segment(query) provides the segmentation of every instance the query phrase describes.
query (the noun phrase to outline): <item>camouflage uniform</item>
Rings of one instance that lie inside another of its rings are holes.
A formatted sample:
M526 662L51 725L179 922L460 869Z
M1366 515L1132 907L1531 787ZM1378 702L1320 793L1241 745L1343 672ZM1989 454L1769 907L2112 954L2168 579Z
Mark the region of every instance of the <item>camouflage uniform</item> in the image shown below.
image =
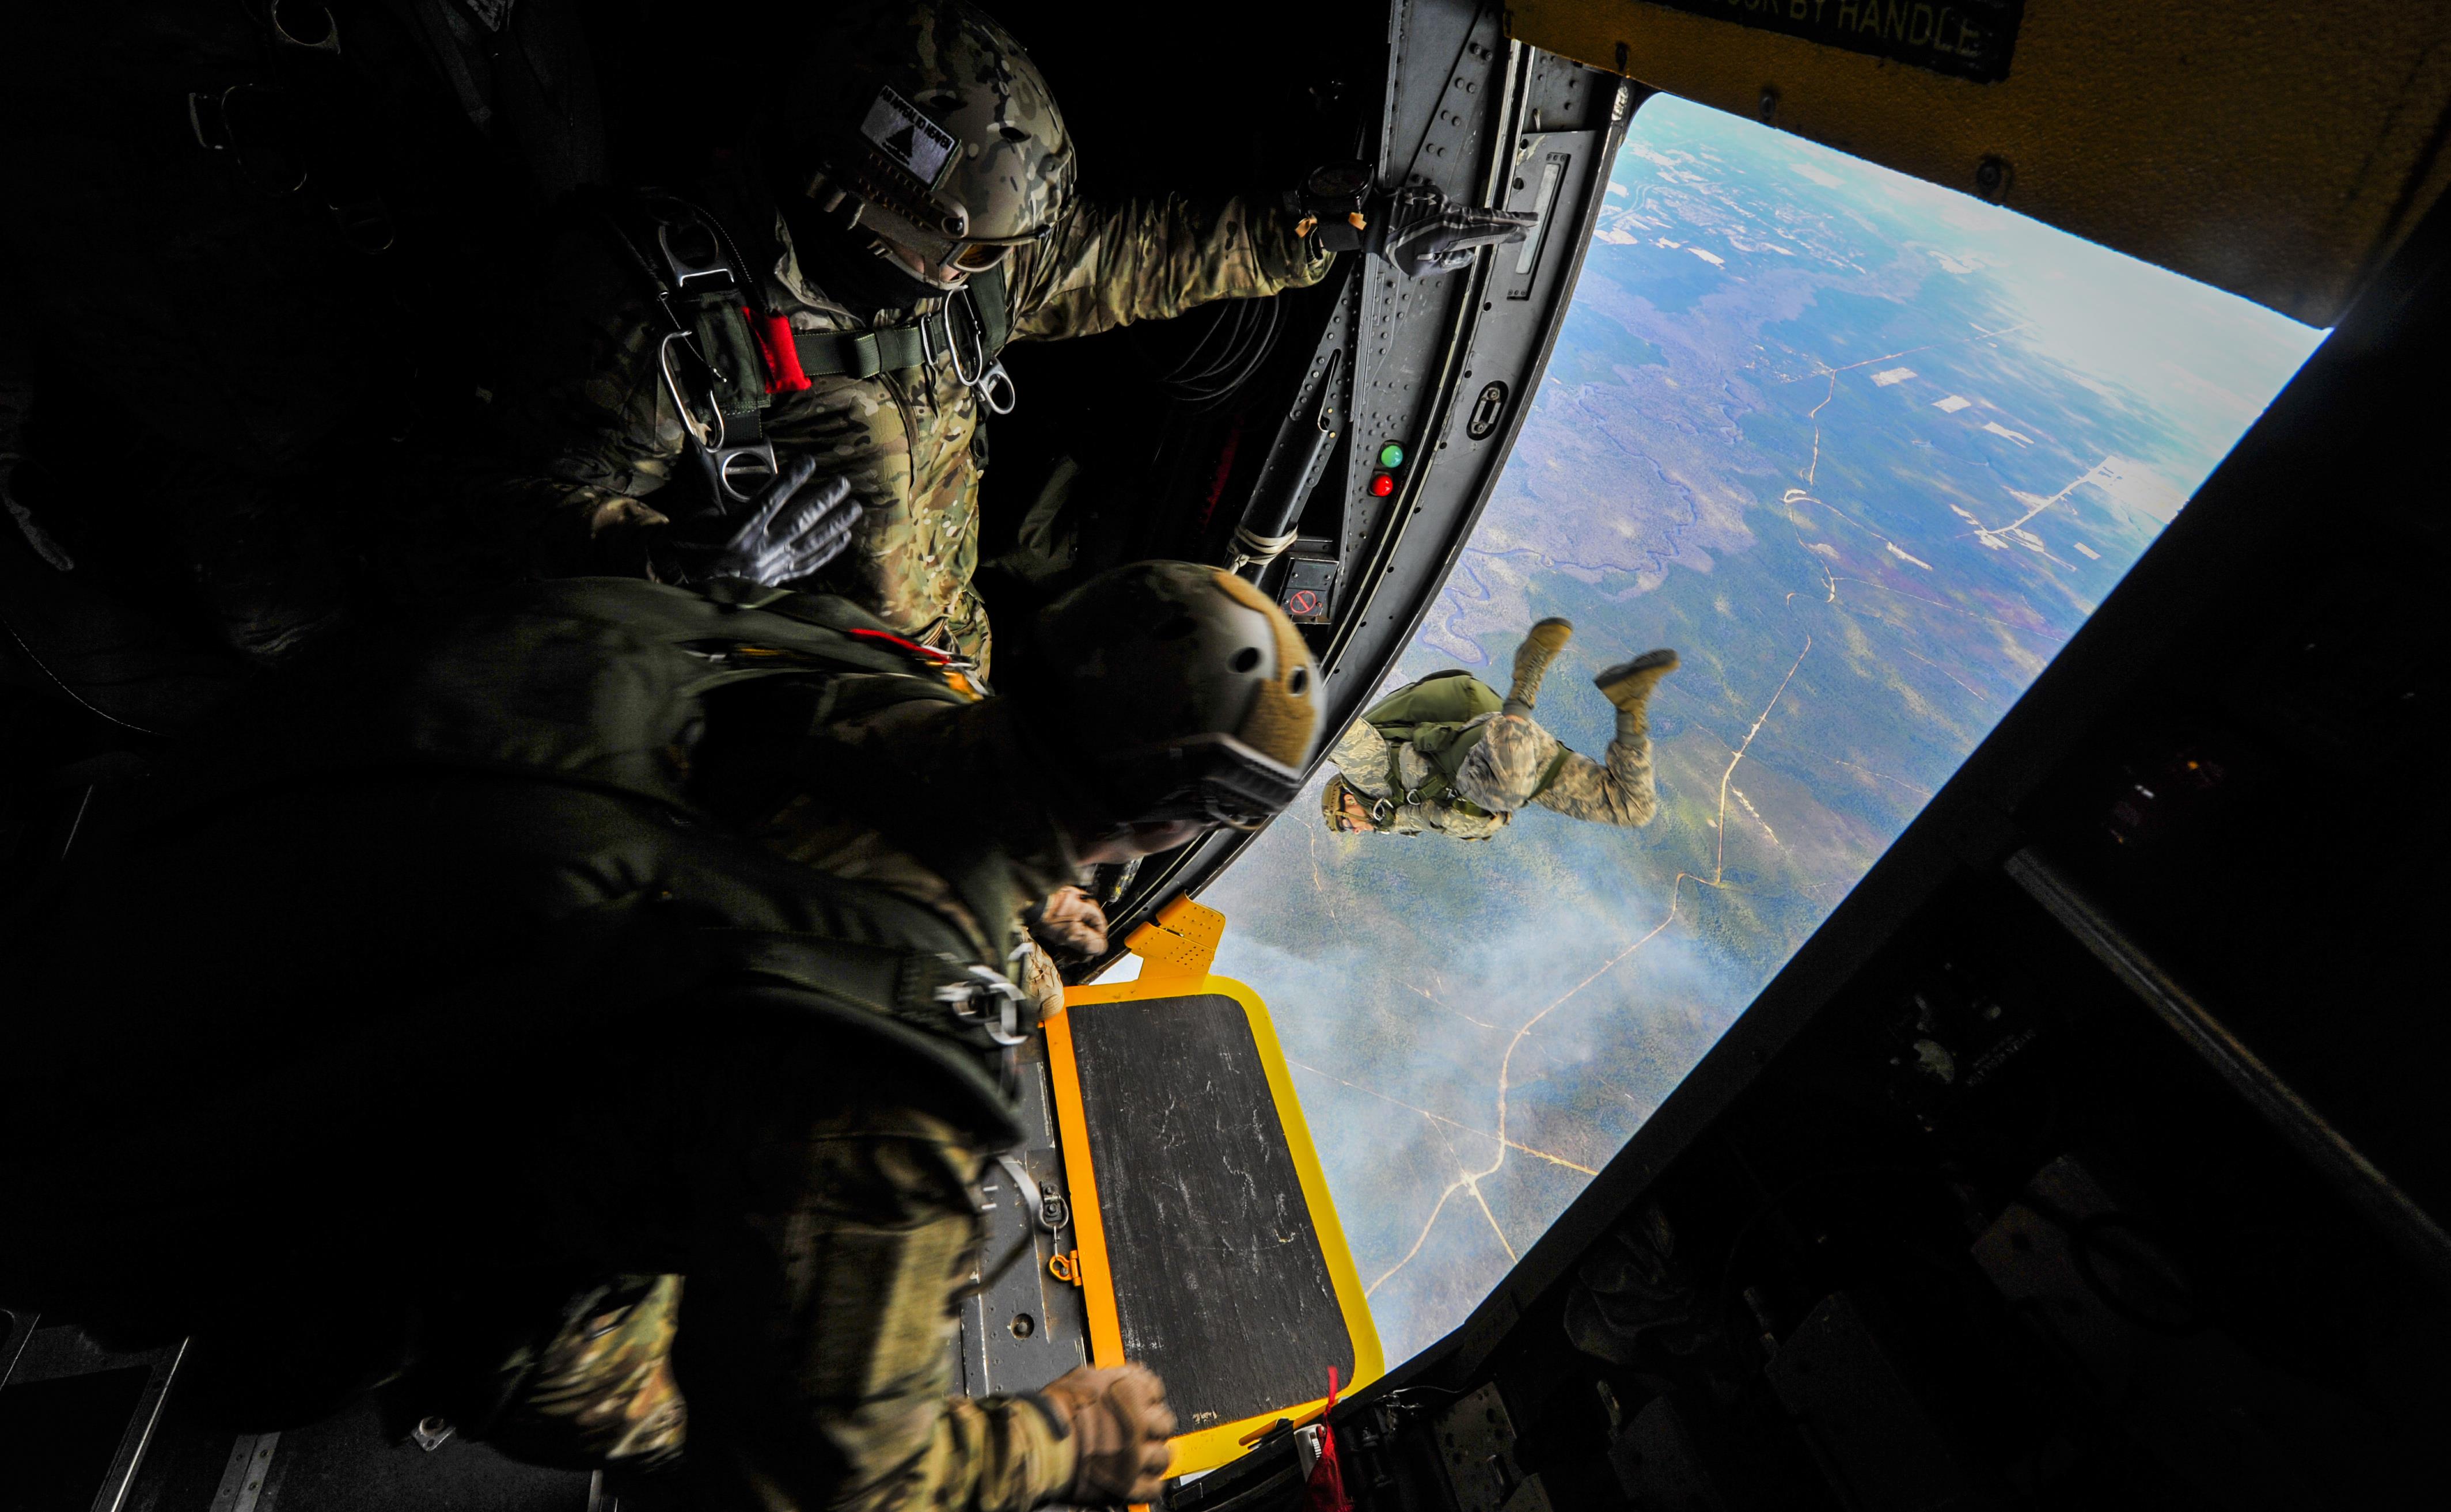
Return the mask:
M1646 711L1639 706L1620 714L1617 736L1605 750L1605 766L1568 749L1526 715L1491 714L1472 721L1482 733L1461 762L1451 791L1420 803L1397 802L1382 831L1407 835L1433 832L1465 839L1488 839L1527 803L1537 803L1575 818L1629 827L1647 824L1657 809ZM1329 758L1350 787L1366 799L1402 799L1391 781L1390 744L1372 724L1357 719L1330 750ZM1395 773L1409 790L1425 786L1435 770L1419 750L1408 744L1394 747ZM1544 788L1539 778L1562 751L1564 759ZM1483 812L1459 807L1459 798Z
M990 1153L951 1123L915 1109L866 1100L775 1135L749 1155L775 1168L790 1190L756 1221L783 1273L787 1314L815 1323L791 1364L820 1450L798 1464L758 1463L761 1446L723 1421L776 1417L789 1404L716 1394L694 1378L701 1398L728 1408L694 1439L674 1369L683 1276L636 1277L616 1306L585 1308L552 1338L505 1361L505 1405L482 1426L487 1443L529 1461L651 1475L672 1472L685 1453L735 1460L775 1506L1029 1508L1069 1485L1076 1462L1070 1439L1031 1397L973 1399L951 1394L952 1313L976 1273L983 1240L975 1187ZM691 1337L698 1355L716 1348Z
M493 406L516 476L480 489L480 517L433 529L447 558L472 539L495 540L549 575L629 563L603 556L637 529L663 521L651 498L683 461L685 433L657 369L657 345L664 330L632 270L616 262L603 235L591 230L565 237L540 287L542 328L525 346L543 365L510 384ZM816 375L808 390L775 394L763 426L778 452L814 455L825 474L847 478L867 513L852 549L824 575L827 587L863 605L897 631L987 662L990 638L984 607L971 582L977 557L982 408L948 361L863 379ZM1007 267L1011 340L1057 340L1094 334L1130 322L1167 319L1220 297L1263 297L1318 282L1331 260L1284 210L1234 199L1207 205L1173 196L1108 206L1076 202L1045 243L1016 249ZM769 307L798 331L853 332L902 324L941 308L941 299L923 298L908 308L854 309L819 287L804 269L784 219L746 167L702 187L698 198L742 243ZM468 576L464 562L434 562L435 589Z
M1065 842L1029 802L976 802L982 774L1029 770L997 705L971 702L851 628L873 624L846 604L798 596L695 594L637 580L540 583L499 598L450 636L356 658L328 693L249 710L187 747L63 910L31 992L81 1008L31 1025L0 1074L0 1293L95 1322L123 1343L195 1335L203 1399L270 1424L309 1420L414 1360L402 1402L535 1460L680 1475L695 1505L1021 1510L1063 1494L1077 1467L1066 1419L1033 1396L951 1398L951 1332L984 1237L974 1182L1016 1131L990 1045L930 986L1013 959L1023 909L1074 876ZM866 791L859 821L779 793ZM129 915L152 920L148 952L108 948ZM795 658L851 658L861 671L776 675ZM271 1212L241 1199L278 1173L284 1196ZM236 1004L205 1023L179 1004Z

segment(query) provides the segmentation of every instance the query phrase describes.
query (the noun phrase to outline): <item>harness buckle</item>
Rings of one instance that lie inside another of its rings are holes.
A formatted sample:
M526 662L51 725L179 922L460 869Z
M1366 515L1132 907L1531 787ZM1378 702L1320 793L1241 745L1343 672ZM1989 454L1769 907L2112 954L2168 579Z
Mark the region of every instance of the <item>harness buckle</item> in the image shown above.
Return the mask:
M998 357L971 388L980 405L990 413L1001 417L1011 413L1017 402L1017 392L1013 381L1002 361Z
M1021 1009L1026 995L1010 978L989 967L971 964L963 967L964 978L938 988L933 994L934 1000L947 1006L953 1019L964 1025L984 1031L997 1045L1011 1048L1027 1043L1031 1026Z
M720 441L705 449L716 483L726 498L735 502L745 503L754 499L755 492L779 472L779 465L771 442L762 438L739 446L725 445Z
M723 282L716 287L737 286L738 277L727 259L720 240L708 228L700 226L710 245L704 258L681 251L674 245L672 221L661 221L657 226L657 243L678 291L690 292L691 280L719 277Z

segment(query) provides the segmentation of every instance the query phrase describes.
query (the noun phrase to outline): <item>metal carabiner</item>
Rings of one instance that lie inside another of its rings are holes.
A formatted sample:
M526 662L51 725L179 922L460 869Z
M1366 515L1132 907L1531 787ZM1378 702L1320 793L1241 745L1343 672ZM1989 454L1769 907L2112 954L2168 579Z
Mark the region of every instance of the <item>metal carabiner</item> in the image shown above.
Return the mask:
M240 177L268 197L284 198L304 189L311 172L303 154L284 161L281 153L284 132L280 91L242 83L215 94L191 92L186 97L188 121L195 142L206 150L228 153Z
M986 377L989 359L984 345L985 327L966 285L948 298L943 313L946 324L947 351L957 382L975 391ZM957 301L968 313L973 335L973 360L976 371L966 371L961 356L952 313L953 306ZM922 324L924 341L925 321Z
M949 296L941 314L945 324L946 345L942 357L950 363L957 382L971 390L981 407L996 417L1010 415L1017 402L1017 387L999 358L990 359L984 346L985 325L965 287ZM955 333L951 308L958 299L970 315L973 338L973 360L984 369L975 373L966 370ZM940 358L931 337L931 322L924 317L917 323L923 367L932 370Z
M950 303L947 311L948 354L952 358L956 378L971 390L978 404L990 413L999 417L1010 414L1017 403L1017 387L1000 357L988 354L985 345L986 325L967 286L957 292L972 328L974 358L983 369L974 376L964 374L956 342L953 337Z
M715 427L710 427L699 421L674 368L672 351L675 343L681 344L703 366L703 358L696 352L688 330L676 330L665 335L658 346L657 357L658 365L682 424L693 440L703 448L713 450L721 445L722 424L720 406L712 403L712 388L709 393L710 406L716 418Z

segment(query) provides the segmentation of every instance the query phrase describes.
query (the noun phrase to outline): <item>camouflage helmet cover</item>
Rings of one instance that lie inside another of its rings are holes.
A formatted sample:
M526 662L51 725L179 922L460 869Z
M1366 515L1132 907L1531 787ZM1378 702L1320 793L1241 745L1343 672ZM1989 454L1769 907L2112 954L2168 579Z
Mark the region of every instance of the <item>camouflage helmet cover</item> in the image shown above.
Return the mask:
M1033 707L1042 730L1086 760L1108 810L1134 823L1184 819L1252 829L1297 795L1320 719L1318 670L1300 633L1280 609L1246 580L1217 568L1178 561L1147 561L1105 572L1041 611L1031 640Z
M1374 798L1355 788L1342 772L1335 772L1323 786L1321 795L1321 815L1332 833L1383 832L1389 828L1394 810L1393 800ZM1353 819L1344 812L1343 803L1349 796L1363 810L1359 829L1348 831L1345 826Z
M1070 201L1075 170L1074 149L1051 91L1022 46L993 19L962 0L903 0L844 8L814 26L803 44L805 60L783 105L783 143L811 174L811 194L829 199L837 191L857 203L859 223L948 263L964 245L1022 244L1047 235Z

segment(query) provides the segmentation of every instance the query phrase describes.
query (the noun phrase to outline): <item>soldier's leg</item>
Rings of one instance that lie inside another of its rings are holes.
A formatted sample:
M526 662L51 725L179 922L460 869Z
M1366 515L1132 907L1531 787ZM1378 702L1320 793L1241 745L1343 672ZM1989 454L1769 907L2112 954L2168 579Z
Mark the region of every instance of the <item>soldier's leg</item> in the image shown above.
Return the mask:
M634 1473L653 1472L677 1463L685 1437L686 1413L670 1363L683 1278L664 1275L619 1278L577 1300L558 1333L513 1364L520 1378L502 1407L483 1428L484 1440L514 1457L538 1463Z
M984 600L974 588L965 582L946 611L944 636L955 655L976 662L982 678L989 675L991 658L991 632Z
M1660 649L1602 672L1594 681L1617 708L1617 730L1607 751L1605 767L1578 755L1570 755L1549 786L1535 800L1572 817L1629 827L1644 825L1656 815L1657 802L1647 719L1648 699L1659 680L1677 666L1676 653Z
M1534 623L1514 658L1513 680L1502 707L1503 714L1520 716L1531 713L1543 677L1551 662L1572 637L1571 622L1554 616Z

